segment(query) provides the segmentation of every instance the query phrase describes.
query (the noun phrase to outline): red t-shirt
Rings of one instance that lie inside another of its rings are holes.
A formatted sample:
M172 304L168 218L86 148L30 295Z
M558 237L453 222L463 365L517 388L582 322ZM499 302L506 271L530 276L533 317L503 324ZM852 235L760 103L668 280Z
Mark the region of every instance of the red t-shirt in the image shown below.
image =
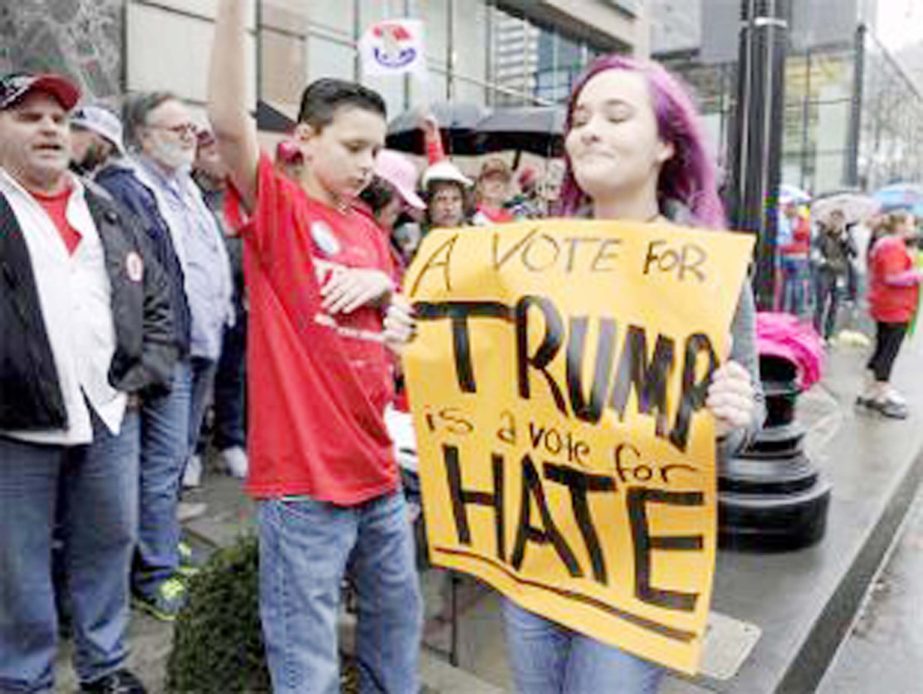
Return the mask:
M249 224L243 227L245 275L249 299L247 362L248 376L248 448L250 467L247 490L260 498L301 495L342 505L354 505L397 489L398 473L383 415L385 406L393 397L392 371L386 348L381 340L382 314L376 307L363 307L348 315L330 316L321 310L320 286L337 266L372 268L391 273L388 249L377 226L355 210L340 211L310 199L299 186L275 171L269 158L264 154L259 161L256 206Z
M501 208L494 208L479 204L477 207L477 211L484 215L491 223L505 223L515 221L514 215L508 210Z
M793 224L791 243L782 246L780 250L783 255L794 256L802 256L807 257L810 252L810 236L811 238L810 224L807 219L800 217Z
M888 235L876 242L872 249L869 260L870 281L869 298L870 313L876 321L891 323L905 323L911 320L919 301L919 285L897 286L887 284L886 279L913 269L913 261L902 238Z
M81 235L75 228L71 226L66 216L67 207L73 188L69 185L59 193L52 195L48 195L30 190L31 195L41 205L56 227L70 255L74 253L81 239Z

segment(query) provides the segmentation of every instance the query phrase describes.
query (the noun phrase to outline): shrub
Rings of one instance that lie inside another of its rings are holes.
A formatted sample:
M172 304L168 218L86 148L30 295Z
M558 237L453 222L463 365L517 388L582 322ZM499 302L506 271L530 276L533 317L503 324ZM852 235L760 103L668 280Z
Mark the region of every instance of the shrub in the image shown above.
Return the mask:
M246 535L229 547L216 551L202 570L189 584L189 603L177 619L173 647L167 666L167 690L177 694L253 694L271 691L259 616L258 593L258 543L254 535ZM342 664L341 690L345 693L358 692L357 675L354 663L344 657Z

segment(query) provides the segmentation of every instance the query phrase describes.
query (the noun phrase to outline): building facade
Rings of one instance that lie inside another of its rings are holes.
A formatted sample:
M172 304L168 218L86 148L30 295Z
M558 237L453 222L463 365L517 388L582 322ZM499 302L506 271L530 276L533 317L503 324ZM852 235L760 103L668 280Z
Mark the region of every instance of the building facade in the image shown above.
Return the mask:
M923 174L923 95L885 45L875 37L876 0L794 0L789 50L785 68L785 99L782 165L782 181L814 193L854 186L872 190L896 180L919 180ZM650 0L652 54L685 77L697 93L719 162L726 162L736 104L737 77L736 58L740 2L736 0Z
M544 103L563 100L576 76L593 56L608 51L646 53L649 31L640 0L329 0L254 0L248 53L252 77L251 102L261 99L290 116L295 113L303 86L317 77L328 76L359 80L382 92L392 115L422 103L452 100L492 106ZM66 72L79 81L87 93L106 100L128 91L169 89L194 105L204 105L209 48L217 0L16 0L0 7L0 69L52 69ZM364 29L380 19L410 16L424 21L428 69L427 80L363 76L355 46Z

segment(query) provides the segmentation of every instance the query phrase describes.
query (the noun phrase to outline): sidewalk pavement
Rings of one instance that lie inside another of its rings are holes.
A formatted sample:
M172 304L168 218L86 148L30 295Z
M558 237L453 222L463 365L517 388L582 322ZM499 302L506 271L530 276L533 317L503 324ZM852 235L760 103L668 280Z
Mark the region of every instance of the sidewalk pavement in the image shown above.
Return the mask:
M923 439L920 414L923 410L923 337L907 344L896 369L895 382L907 396L913 413L909 421L897 422L854 411L853 403L867 356L866 350L838 346L831 353L824 381L799 399L798 419L808 427L807 450L834 486L826 539L815 547L782 555L719 552L713 610L760 628L762 636L736 676L729 680L667 678L660 694L694 694L711 691L756 694L775 691L812 692L842 638L921 480ZM513 690L508 664L497 594L473 579L462 578L456 595L459 613L459 670L448 666L446 655L450 641L448 575L432 569L421 576L428 612L424 635L423 678L430 690L454 694L486 694ZM184 524L193 540L209 548L225 546L252 527L253 503L241 493L241 482L222 475L207 475L203 488L186 499L208 503L207 513ZM172 628L136 612L133 616L131 665L153 693L163 692L164 668L172 637ZM59 691L73 691L76 686L67 659L61 655L59 671Z

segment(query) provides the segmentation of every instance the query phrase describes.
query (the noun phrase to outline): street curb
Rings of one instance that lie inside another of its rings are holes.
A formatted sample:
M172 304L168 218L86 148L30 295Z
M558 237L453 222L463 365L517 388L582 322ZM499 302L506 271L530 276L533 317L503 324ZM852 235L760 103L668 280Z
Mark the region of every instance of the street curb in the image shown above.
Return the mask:
M823 678L837 651L846 638L866 595L892 546L899 538L898 530L909 512L913 501L923 481L923 448L917 453L900 478L896 480L891 493L885 502L884 511L870 530L854 560L799 648L797 655L788 667L775 691L778 694L801 694L815 690Z

